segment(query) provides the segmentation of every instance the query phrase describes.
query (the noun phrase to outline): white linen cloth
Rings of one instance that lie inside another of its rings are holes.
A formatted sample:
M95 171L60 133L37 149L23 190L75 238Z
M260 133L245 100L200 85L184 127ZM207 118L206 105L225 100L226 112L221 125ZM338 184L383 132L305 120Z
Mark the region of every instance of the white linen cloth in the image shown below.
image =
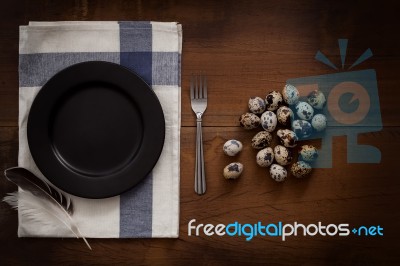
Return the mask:
M30 107L37 93L49 78L61 70L76 63L96 60L114 62L130 68L140 75L151 87L159 98L164 112L166 127L165 142L161 156L150 176L131 190L119 196L105 199L86 199L72 196L75 211L73 216L80 230L85 237L94 238L179 237L179 192L180 170L180 128L181 106L180 68L182 45L182 32L181 25L177 23L151 22L97 22L30 22L28 26L20 26L19 59L19 153L18 164L43 177L33 160L28 147L26 127ZM19 215L18 237L75 237L62 224L42 227Z

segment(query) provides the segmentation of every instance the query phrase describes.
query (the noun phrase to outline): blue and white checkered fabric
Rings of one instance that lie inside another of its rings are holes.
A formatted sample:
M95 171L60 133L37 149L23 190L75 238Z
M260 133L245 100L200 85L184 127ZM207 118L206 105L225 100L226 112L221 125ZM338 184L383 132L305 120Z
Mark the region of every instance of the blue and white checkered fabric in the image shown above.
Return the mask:
M26 127L27 119L32 102L41 87L55 74L66 67L80 62L100 60L118 63L131 69L141 76L154 90L160 101L165 115L166 129L165 143L161 157L149 177L130 191L112 198L95 200L72 197L75 208L74 217L84 237L103 238L168 237L178 237L179 227L180 121L180 99L181 95L180 76L182 37L181 25L176 23L152 22L30 22L28 26L20 26L19 64L19 166L24 167L43 177L32 159L27 142ZM35 225L20 215L18 235L22 237L74 237L62 225L43 228Z

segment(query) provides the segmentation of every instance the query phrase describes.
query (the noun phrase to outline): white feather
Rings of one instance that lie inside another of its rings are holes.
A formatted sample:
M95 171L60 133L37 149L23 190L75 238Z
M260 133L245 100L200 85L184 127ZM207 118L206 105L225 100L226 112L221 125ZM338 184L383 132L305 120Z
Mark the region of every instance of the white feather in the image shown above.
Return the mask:
M54 224L61 223L69 230L78 238L82 238L90 250L91 248L87 241L82 235L80 231L74 222L72 218L63 208L51 201L35 196L31 193L26 191L21 190L17 192L9 193L3 200L14 208L19 210L20 214L33 222L39 223L43 226L54 226Z

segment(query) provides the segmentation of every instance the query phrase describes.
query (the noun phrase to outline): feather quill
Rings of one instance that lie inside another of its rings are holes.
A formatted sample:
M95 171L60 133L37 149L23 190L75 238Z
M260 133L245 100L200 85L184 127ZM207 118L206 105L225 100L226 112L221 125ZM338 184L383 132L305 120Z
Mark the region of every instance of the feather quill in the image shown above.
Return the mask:
M47 224L52 220L56 220L64 225L68 229L78 238L82 238L90 250L91 247L76 225L72 217L73 213L73 204L69 197L66 196L53 186L42 180L26 169L19 167L15 167L5 170L5 175L8 180L19 186L23 190L12 193L9 193L3 200L15 209L19 209L21 214L32 221Z

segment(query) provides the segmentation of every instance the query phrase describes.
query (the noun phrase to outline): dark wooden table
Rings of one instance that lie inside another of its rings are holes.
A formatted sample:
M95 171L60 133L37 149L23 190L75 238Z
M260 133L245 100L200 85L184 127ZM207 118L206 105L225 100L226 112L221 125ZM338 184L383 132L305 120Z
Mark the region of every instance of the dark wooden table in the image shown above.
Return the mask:
M0 265L85 264L228 264L313 264L386 265L399 263L400 179L399 169L400 132L399 109L400 93L400 68L399 5L394 2L338 1L189 1L174 0L160 1L84 1L37 1L10 0L0 3L0 170L17 165L18 137L18 27L32 21L87 20L134 20L179 21L183 27L181 162L180 233L179 239L90 239L94 251L89 251L78 239L17 239L17 213L4 203L0 203ZM301 180L290 177L282 184L276 183L267 175L266 170L255 166L255 152L249 145L254 132L243 131L238 124L238 117L247 110L247 99L253 95L265 96L268 91L281 89L289 78L335 73L335 71L315 60L315 52L320 49L334 64L341 65L337 39L349 38L346 68L369 47L375 55L357 69L376 69L384 129L378 132L361 134L359 142L376 146L382 153L381 164L348 164L346 160L346 136L335 137L333 143L333 169L316 169L309 178ZM284 242L274 237L256 237L248 242L242 237L188 236L188 222L194 218L199 223L226 223L237 221L244 223L268 222L333 223L348 223L352 225L381 225L384 229L384 236L368 237L340 237L304 236L292 237ZM195 120L189 104L188 86L190 74L200 70L207 72L209 84L209 104L204 120L204 141L208 191L206 195L199 197L193 191ZM239 180L230 183L222 178L222 168L232 160L222 154L222 143L231 138L241 139L246 147L237 159L245 164L245 171ZM0 198L17 188L0 178Z

